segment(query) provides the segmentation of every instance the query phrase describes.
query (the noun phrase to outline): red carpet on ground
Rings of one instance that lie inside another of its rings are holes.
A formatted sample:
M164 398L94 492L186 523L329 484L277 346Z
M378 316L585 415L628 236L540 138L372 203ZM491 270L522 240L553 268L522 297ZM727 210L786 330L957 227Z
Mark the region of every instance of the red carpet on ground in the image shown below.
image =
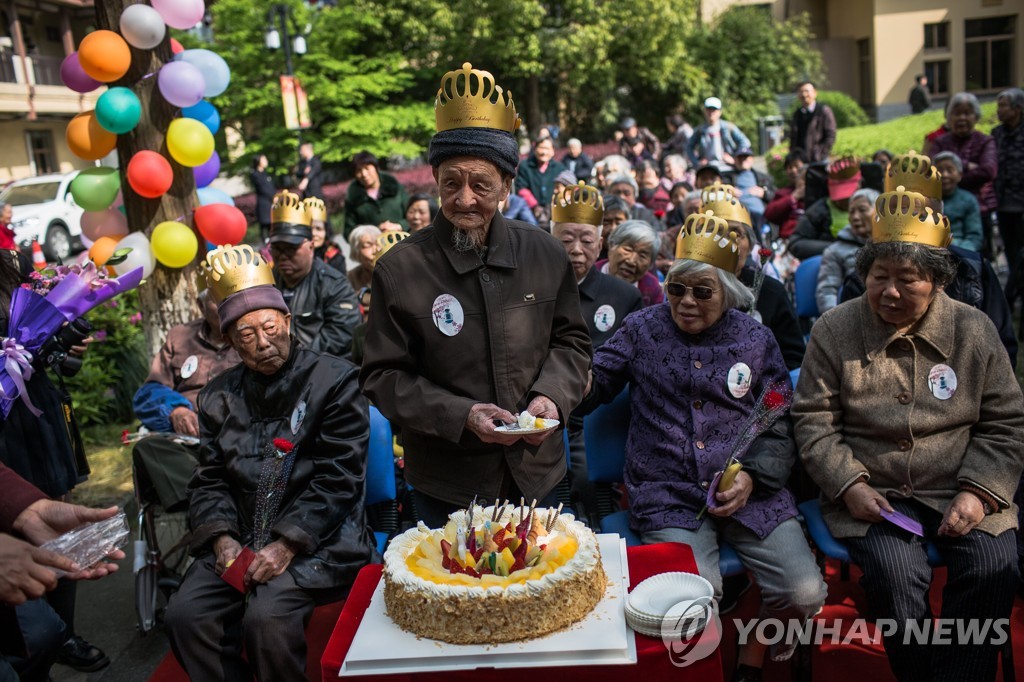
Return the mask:
M876 682L890 682L894 680L881 645L826 643L813 649L811 662L814 680L827 680L831 682L862 682L866 679ZM837 562L828 560L826 577L829 593L826 606L815 619L829 624L840 619L844 624L839 630L841 640L858 614L858 607L863 605L864 595L858 584L859 571L852 567L850 581L840 580ZM316 610L307 629L309 647L307 671L311 680L321 680L319 661L341 609L340 602ZM746 621L757 617L760 596L755 586L744 595L736 609L724 616L725 635L722 647L723 664L728 682L735 664L737 631L733 620ZM1016 599L1011 624L1018 680L1024 680L1024 601ZM150 682L186 682L188 679L170 652L150 679ZM789 682L792 678L791 664L766 662L764 682ZM945 583L945 569L937 569L930 596L935 614L939 612L942 588ZM493 671L487 671L486 679L496 682L502 678ZM623 680L629 679L628 668L623 668ZM686 680L685 669L681 669L679 679Z

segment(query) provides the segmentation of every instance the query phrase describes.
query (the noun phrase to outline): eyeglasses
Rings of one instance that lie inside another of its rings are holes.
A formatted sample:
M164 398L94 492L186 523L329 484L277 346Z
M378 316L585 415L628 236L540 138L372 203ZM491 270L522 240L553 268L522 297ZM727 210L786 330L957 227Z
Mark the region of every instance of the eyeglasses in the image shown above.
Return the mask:
M666 284L666 291L671 296L681 298L685 296L688 290L692 292L694 299L706 301L711 299L716 292L713 288L705 286L695 286L689 287L684 284L676 282L671 282Z

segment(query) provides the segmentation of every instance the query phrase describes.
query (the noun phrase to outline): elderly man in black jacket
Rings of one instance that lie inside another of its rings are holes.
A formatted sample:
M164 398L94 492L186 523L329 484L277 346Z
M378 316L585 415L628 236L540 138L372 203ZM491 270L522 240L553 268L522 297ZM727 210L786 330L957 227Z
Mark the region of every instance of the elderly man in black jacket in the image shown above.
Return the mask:
M312 242L311 215L306 205L294 194L285 191L276 195L272 212L270 250L274 260L274 284L280 289L293 316L292 331L299 342L314 350L344 357L351 351L353 329L362 322L355 294L346 276L315 257L315 250Z
M266 263L248 246L218 248L204 262L221 319L221 329L243 361L215 378L199 393L200 462L189 485L192 549L197 557L167 609L166 623L173 651L192 680L292 680L305 679L306 646L304 630L315 605L340 599L362 566L377 557L364 514L364 482L369 431L368 407L357 385L358 370L351 362L305 348L290 337L291 315Z

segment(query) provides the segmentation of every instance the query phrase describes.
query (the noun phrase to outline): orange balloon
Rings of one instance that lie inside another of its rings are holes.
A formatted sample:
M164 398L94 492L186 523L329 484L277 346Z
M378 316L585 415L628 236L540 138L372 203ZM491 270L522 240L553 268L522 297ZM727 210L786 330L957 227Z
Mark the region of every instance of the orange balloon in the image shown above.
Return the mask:
M87 161L93 161L103 158L115 148L117 141L117 135L106 130L100 125L93 111L77 114L68 124L66 130L66 141L73 154Z
M127 71L131 64L131 53L128 44L118 33L108 30L96 30L89 34L81 41L78 52L80 65L83 71L95 80L108 83L120 79Z
M98 267L102 267L112 256L117 248L118 243L122 237L103 236L96 240L91 247L89 251L89 257Z

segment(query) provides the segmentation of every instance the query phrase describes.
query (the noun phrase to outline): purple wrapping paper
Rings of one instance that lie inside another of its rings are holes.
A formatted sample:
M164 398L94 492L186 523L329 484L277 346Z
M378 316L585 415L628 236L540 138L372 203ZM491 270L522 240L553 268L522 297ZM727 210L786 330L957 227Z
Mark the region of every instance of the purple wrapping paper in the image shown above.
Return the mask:
M92 284L72 272L67 275L46 295L46 300L62 312L68 322L80 317L100 304L121 293L137 286L141 281L143 272L141 266L116 279L102 280L103 284L94 288Z

